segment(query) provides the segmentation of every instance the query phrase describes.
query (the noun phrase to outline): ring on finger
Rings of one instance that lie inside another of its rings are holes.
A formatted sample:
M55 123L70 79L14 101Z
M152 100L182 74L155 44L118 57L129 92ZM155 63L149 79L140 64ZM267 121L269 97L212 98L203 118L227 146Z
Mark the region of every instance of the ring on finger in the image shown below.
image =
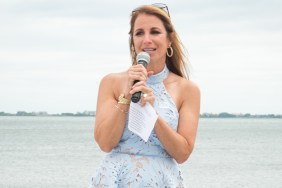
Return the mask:
M145 98L149 95L147 93L143 93L142 97L143 96Z

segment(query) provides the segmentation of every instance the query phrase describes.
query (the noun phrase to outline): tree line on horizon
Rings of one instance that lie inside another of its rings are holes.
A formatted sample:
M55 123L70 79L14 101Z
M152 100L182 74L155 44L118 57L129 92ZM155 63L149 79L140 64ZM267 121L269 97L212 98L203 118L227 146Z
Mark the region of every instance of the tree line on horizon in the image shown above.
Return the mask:
M236 114L235 114L224 112L216 114L212 113L206 113L200 114L200 117L203 118L282 118L282 114L252 114L248 113L242 114L244 113Z
M282 114L252 114L248 113L242 114L244 113L236 114L235 114L224 112L220 113L204 113L200 114L200 118L282 118ZM13 114L12 113L0 112L0 116L80 116L78 117L85 116L93 116L93 118L96 114L96 112L94 111L86 111L82 112L72 113L67 112L58 114L48 114L48 112L34 112L18 111L17 113Z
M36 112L29 112L23 111L19 111L15 114L11 113L0 112L0 116L95 116L95 111L87 111L74 113L64 112L66 113L53 114L49 114L49 113L44 111Z

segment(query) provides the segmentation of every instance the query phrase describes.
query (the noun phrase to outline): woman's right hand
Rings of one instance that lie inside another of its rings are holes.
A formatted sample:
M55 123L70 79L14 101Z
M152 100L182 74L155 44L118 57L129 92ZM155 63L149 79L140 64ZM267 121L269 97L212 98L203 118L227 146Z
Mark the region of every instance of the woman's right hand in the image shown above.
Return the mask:
M146 93L149 96L148 101L146 100L141 100L142 105L144 105L146 102L150 102L153 106L154 99L152 90L146 85L146 81L149 76L153 75L153 71L147 71L145 67L143 65L139 64L138 64L130 67L127 72L128 72L128 77L129 79L128 84L129 92L132 96L133 93L141 91L142 93ZM140 82L135 82L137 80Z
M146 80L148 76L147 70L146 69L143 65L139 64L135 65L134 65L129 68L127 72L128 74L128 79L129 77L128 84L129 84L128 87L130 91L133 85L135 80L142 81L146 81Z

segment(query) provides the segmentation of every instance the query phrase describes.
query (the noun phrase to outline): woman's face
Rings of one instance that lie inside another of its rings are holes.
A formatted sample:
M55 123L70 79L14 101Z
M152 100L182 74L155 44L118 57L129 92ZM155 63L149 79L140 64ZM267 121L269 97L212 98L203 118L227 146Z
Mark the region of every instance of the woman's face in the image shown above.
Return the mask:
M170 42L170 41L167 36L167 33L164 26L162 22L158 17L151 15L144 14L140 14L137 18L134 25L133 36L133 41L135 49L136 54L137 54L142 51L144 51L150 54L151 62L152 63L165 62L166 58L166 51L169 46Z

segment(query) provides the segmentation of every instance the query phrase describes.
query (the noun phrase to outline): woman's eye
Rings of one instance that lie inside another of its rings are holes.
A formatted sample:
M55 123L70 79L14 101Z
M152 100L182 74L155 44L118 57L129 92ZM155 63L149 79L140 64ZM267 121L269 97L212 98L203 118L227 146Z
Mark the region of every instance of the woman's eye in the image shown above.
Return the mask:
M160 34L160 32L158 31L151 31L151 34Z
M137 32L136 31L135 36L139 36L143 34L143 32L139 31L141 32Z

